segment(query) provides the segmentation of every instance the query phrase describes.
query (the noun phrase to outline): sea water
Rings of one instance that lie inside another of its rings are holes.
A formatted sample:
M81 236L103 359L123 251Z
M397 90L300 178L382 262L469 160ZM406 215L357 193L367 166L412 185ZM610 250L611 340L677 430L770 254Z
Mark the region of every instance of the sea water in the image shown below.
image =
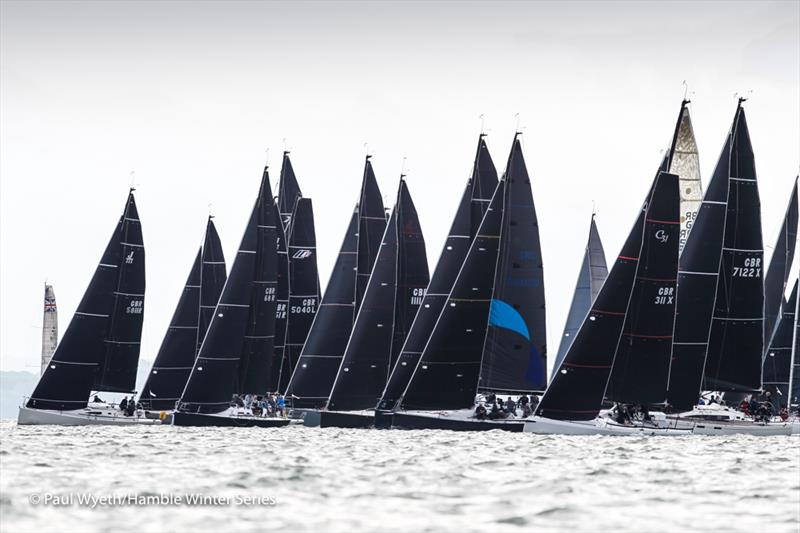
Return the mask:
M0 529L5 532L132 531L259 531L272 529L318 531L679 531L698 530L797 532L800 528L800 437L581 437L482 432L320 429L297 426L275 429L150 427L88 427L18 426L12 421L0 422Z

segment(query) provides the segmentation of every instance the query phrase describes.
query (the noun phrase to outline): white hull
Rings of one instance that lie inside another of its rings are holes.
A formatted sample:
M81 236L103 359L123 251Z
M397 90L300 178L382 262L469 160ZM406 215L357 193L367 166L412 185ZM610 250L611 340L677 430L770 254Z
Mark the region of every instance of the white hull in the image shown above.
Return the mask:
M691 430L672 427L659 427L653 424L623 425L601 418L588 421L571 421L550 419L538 416L526 418L523 431L529 433L571 435L607 435L630 436L681 436L691 434Z
M743 413L730 407L713 404L715 405L697 406L691 411L667 416L668 423L681 428L690 428L694 434L709 435L726 435L745 434L759 436L767 436L800 434L800 420L789 420L783 421L776 417L768 422L757 422Z
M18 425L54 425L71 426L94 425L120 425L143 424L147 425L160 424L162 420L146 418L141 410L132 416L125 416L118 409L89 407L73 411L65 411L33 409L23 406L19 408Z

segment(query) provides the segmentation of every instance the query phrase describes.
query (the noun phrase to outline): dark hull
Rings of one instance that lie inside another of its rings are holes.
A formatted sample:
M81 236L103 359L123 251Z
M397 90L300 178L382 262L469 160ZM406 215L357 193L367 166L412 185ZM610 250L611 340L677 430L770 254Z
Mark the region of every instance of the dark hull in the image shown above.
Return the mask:
M173 421L173 425L177 426L194 427L283 427L289 425L289 419L279 418L266 418L242 416L224 416L204 414L186 413L177 411L172 414Z
M294 409L290 415L293 418L302 419L304 425L309 427L336 428L352 428L357 429L374 427L375 422L375 418L372 412L360 411L347 412L345 411L330 411L311 409Z
M423 429L448 430L455 431L482 431L499 430L513 432L523 432L524 420L519 420L511 421L469 420L421 415L417 415L406 413L394 413L392 417L392 423L391 427L394 429L410 429L414 430Z

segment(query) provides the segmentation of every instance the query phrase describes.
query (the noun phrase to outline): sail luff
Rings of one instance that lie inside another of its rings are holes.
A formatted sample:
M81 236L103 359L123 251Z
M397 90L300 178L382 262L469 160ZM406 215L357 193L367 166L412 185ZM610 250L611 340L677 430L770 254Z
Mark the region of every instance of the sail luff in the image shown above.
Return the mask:
M283 227L287 234L290 230L292 216L295 204L298 198L303 196L297 180L289 155L290 151L284 151L283 156L280 177L278 200L278 208Z
M766 392L770 392L774 399L781 403L775 407L788 407L790 396L793 363L792 358L792 345L795 326L795 309L797 305L797 282L795 282L790 298L782 302L780 317L769 342L768 348L765 352L763 368L763 387Z

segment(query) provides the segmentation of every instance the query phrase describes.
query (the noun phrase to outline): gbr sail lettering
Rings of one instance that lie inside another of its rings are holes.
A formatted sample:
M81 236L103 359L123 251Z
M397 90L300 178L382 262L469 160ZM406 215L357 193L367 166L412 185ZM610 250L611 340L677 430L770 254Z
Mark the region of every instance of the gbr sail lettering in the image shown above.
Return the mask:
M316 298L306 298L302 300L301 305L291 305L291 314L312 314L316 312Z
M131 300L126 308L126 314L143 314L143 300Z
M655 298L654 303L657 305L669 305L673 304L674 294L675 287L659 287L658 294Z
M733 277L752 278L761 278L761 257L753 257L751 258L745 258L744 266L733 266Z

